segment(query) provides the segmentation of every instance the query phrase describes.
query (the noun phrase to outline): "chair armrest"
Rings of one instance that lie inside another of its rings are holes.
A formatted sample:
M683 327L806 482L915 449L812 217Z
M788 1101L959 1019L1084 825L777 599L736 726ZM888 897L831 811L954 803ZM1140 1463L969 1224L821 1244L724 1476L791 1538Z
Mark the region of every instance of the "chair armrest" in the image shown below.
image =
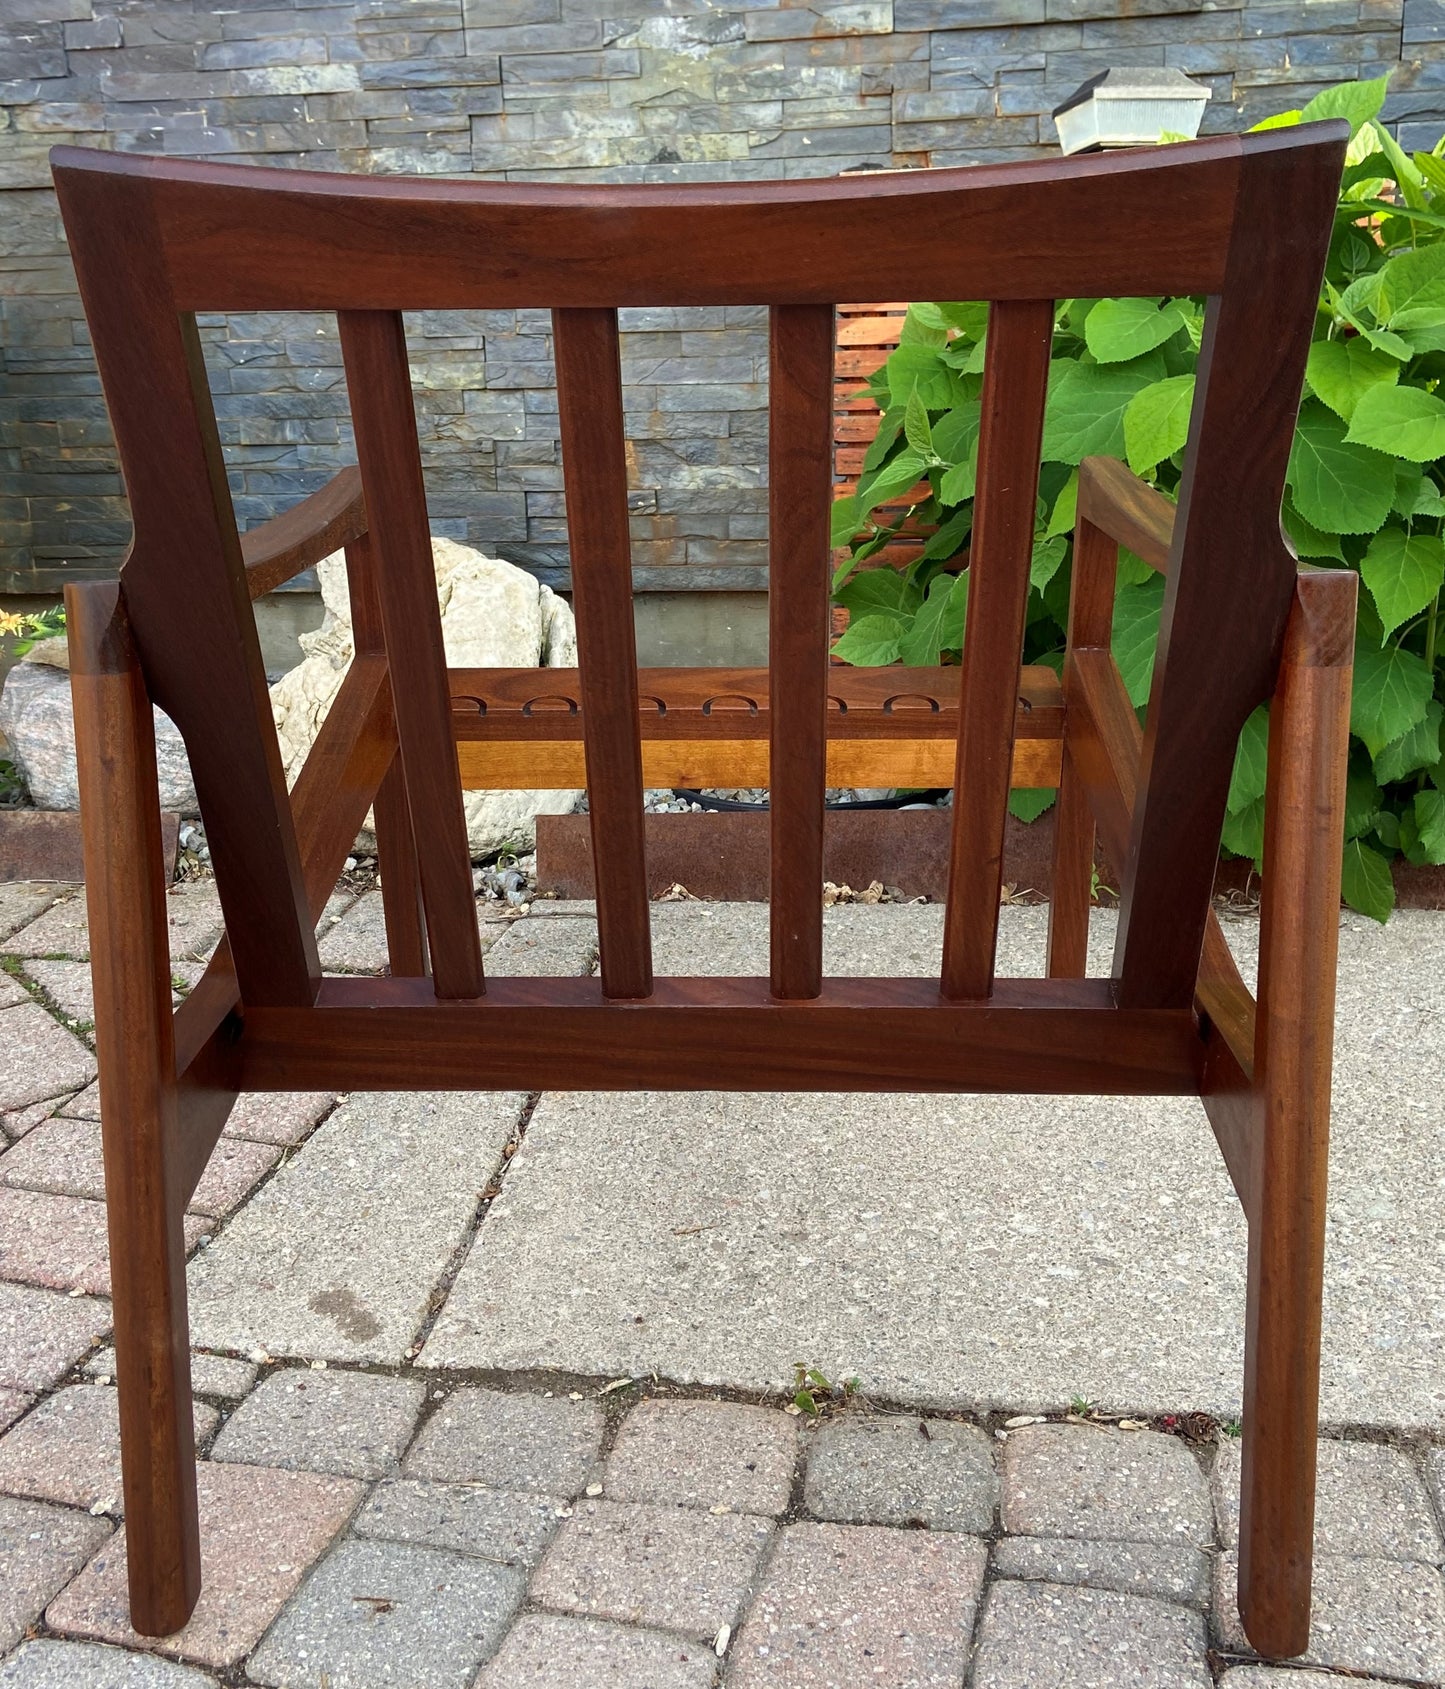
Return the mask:
M1166 572L1177 507L1155 488L1139 479L1120 460L1098 456L1084 459L1079 468L1077 514L1162 573Z
M348 465L320 489L290 509L241 536L241 551L247 574L248 592L253 601L367 532L367 518L358 467Z

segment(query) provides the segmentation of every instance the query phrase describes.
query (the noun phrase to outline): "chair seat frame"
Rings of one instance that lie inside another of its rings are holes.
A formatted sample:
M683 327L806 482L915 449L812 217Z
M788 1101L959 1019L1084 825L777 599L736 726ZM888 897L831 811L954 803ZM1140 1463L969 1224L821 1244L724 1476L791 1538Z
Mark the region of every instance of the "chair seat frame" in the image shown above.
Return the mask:
M355 183L58 150L55 171L136 515L136 541L119 580L67 587L109 1213L132 1621L146 1635L183 1626L201 1587L182 1218L241 1090L523 1088L1024 1092L1200 1096L1249 1225L1240 1604L1247 1635L1268 1656L1299 1654L1308 1643L1329 1091L1356 577L1299 567L1278 530L1279 494L1344 141L1338 124L1166 150L1179 158L938 173L921 189L886 180L799 191L667 190L713 241L730 243L783 210L849 211L851 236L802 272L708 277L711 299L753 289L772 305L772 639L769 674L638 671L632 642L615 304L702 301L698 280L649 235L646 192L542 195L472 184ZM561 274L554 310L581 662L576 676L445 669L414 433L398 447L380 421L386 405L411 409L399 310L419 301L412 272L391 262L395 228L370 248L345 299L325 291L306 241L332 261L366 219L404 216L434 257L425 299L442 306L501 297L450 253L449 205L477 212L528 250L516 273ZM818 297L899 297L908 278L921 296L993 298L963 670L844 678L825 664L833 313ZM1212 294L1205 349L1241 331L1239 278L1266 271L1279 355L1247 392L1220 367L1201 378L1179 507L1108 458L1081 464L1068 642L1061 678L1018 667L1053 297L1139 289L1141 274L1090 233L1103 187L1147 206L1171 194L1170 245L1142 277L1153 290ZM939 979L826 979L820 970L823 782L861 747L953 753L955 840ZM233 529L191 312L338 304L360 465L242 540ZM772 974L765 979L652 978L642 848L643 773L678 766L765 775L773 790ZM597 979L483 980L459 808L463 783L573 783L580 772L591 790L602 966ZM356 642L351 669L287 798L248 603L341 547L346 556ZM173 1014L151 705L170 711L187 737L217 869L227 932L199 983ZM1208 902L1235 736L1250 709L1271 702L1258 1000L1245 988ZM1048 978L994 978L1004 804L1010 783L1059 786ZM391 974L375 980L322 978L313 930L365 816L375 810ZM912 191L957 214L979 253L975 296L923 246L879 270L855 263L857 231ZM1142 728L1109 647L1120 545L1166 576L1160 655ZM1096 839L1123 878L1114 975L1084 977ZM1073 210L1047 263L1016 227L1020 185ZM591 275L574 226L577 209L608 255L620 218L638 252L602 281ZM1299 207L1299 226L1276 252L1238 231L1270 197ZM257 176L290 178L260 191L272 272L242 239ZM133 243L150 228L167 260L159 305L142 292L152 255ZM197 650L183 667L166 643L194 595ZM182 530L203 538L196 581L170 561ZM163 401L182 417L160 447L153 422ZM175 440L199 443L176 472Z

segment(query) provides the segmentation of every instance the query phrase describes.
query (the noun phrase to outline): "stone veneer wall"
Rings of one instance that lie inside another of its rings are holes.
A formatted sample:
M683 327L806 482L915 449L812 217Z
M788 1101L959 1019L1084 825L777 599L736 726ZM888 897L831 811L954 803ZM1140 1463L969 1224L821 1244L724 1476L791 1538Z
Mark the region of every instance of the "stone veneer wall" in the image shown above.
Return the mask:
M45 151L56 141L285 166L573 181L735 180L828 175L854 165L948 165L1047 154L1054 141L1048 110L1085 78L1112 65L1178 65L1211 85L1206 131L1235 130L1339 80L1396 69L1388 115L1407 144L1432 145L1445 119L1445 0L855 0L359 0L314 4L307 0L0 0L0 591L53 591L64 570L112 565L128 533L124 502L48 177ZM632 453L636 580L638 587L755 588L765 585L765 326L758 310L630 311L624 347ZM436 527L526 563L556 585L567 579L547 314L436 312L412 320L415 383ZM205 318L204 332L239 519L249 526L319 485L350 452L348 411L333 323L316 316Z

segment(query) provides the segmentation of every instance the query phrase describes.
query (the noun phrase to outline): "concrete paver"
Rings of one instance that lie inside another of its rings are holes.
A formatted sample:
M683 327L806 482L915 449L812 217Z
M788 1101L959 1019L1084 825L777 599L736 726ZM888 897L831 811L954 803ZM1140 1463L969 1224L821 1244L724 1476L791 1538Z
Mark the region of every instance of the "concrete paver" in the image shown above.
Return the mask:
M74 1575L111 1532L110 1522L37 1501L0 1496L0 1590L0 1656L12 1647L40 1615L49 1599ZM0 1668L0 1685L7 1681Z
M1310 1641L1304 1663L1341 1670L1434 1683L1445 1680L1445 1581L1435 1566L1355 1556L1317 1555L1314 1564ZM1231 1552L1220 1557L1216 1569L1213 1627L1224 1646L1238 1653L1252 1652L1239 1620L1236 1598L1237 1556Z
M701 1513L643 1503L587 1501L579 1503L545 1554L531 1585L531 1599L552 1610L673 1631L703 1642L714 1638L723 1625L735 1626L773 1526L755 1515Z
M128 1653L106 1645L49 1639L40 1639L26 1642L11 1659L0 1664L0 1689L217 1689L217 1680L208 1673L151 1655Z
M757 1597L737 1639L728 1683L736 1689L790 1689L799 1683L873 1684L892 1689L951 1689L962 1681L987 1552L980 1541L953 1533L906 1532L871 1526L801 1523L786 1527L770 1560Z
M97 1507L117 1516L122 1512L121 1456L117 1391L111 1387L89 1384L71 1386L46 1399L0 1439L0 1491L42 1498L81 1508ZM199 1400L194 1405L194 1425L198 1444L210 1435L219 1419L216 1408Z
M319 1566L247 1666L250 1678L279 1689L312 1689L319 1683L338 1689L359 1689L408 1682L434 1689L468 1689L484 1656L495 1646L526 1588L523 1572L419 1545L374 1541L346 1541Z
M87 1047L37 1003L31 1000L0 1011L0 1108L9 1113L82 1086L96 1075L95 1059Z
M243 1658L254 1646L301 1581L305 1571L344 1524L362 1493L362 1485L348 1478L201 1462L197 1469L201 1517L202 1593L185 1628L169 1637L142 1639L130 1628L128 1615L125 1530L119 1531L47 1610L46 1620L54 1630L176 1655L214 1667L228 1667Z
M530 1612L518 1619L497 1655L484 1668L475 1689L580 1689L682 1689L708 1689L715 1681L717 1662L709 1646L658 1633L622 1627L602 1621Z
M352 1529L357 1536L409 1542L475 1555L497 1563L531 1568L536 1564L567 1510L566 1498L495 1489L475 1484L457 1484L410 1478L393 1478L377 1486L360 1511Z
M425 1425L403 1466L409 1476L566 1496L580 1490L593 1471L602 1443L603 1417L597 1404L564 1397L463 1388L446 1397Z
M785 1510L790 1500L798 1454L798 1424L780 1411L738 1403L653 1400L640 1403L626 1418L606 1464L605 1492L611 1498L708 1507L725 1506L737 1511L776 1515Z
M212 1459L264 1466L340 1473L360 1478L378 1479L395 1467L410 1437L422 1404L424 1387L420 1380L305 1368L287 1368L270 1374L232 1413L212 1450Z
M1182 1440L1154 1431L1127 1431L1091 1425L1047 1424L1015 1430L1004 1445L1001 1513L1005 1531L1022 1535L1100 1538L1126 1541L1207 1544L1214 1538L1207 1483L1197 1459Z
M973 1681L977 1689L1210 1689L1211 1675L1205 1660L1205 1626L1201 1616L1183 1607L1135 1596L1080 1587L1003 1581L990 1587L980 1626Z
M824 1426L809 1439L805 1498L810 1511L822 1518L862 1523L924 1526L982 1534L993 1529L998 1493L993 1440L976 1426L920 1417L848 1414Z
M1212 1580L1212 1558L1207 1552L1189 1545L1036 1537L1004 1537L994 1545L993 1566L999 1577L1059 1584L1082 1584L1099 1589L1159 1598L1202 1609L1208 1605Z
M513 1093L356 1094L329 1117L190 1267L192 1337L202 1347L393 1364L403 1361L425 1315L433 1287L467 1235L480 1197L518 1118L522 1099Z
M1445 1552L1429 1495L1413 1460L1402 1450L1374 1443L1322 1440L1318 1444L1315 1539L1316 1552L1439 1563ZM1241 1445L1233 1438L1222 1445L1210 1479L1219 1518L1221 1540L1228 1549L1239 1545Z
M0 1385L28 1392L50 1387L108 1331L112 1320L109 1303L0 1280Z

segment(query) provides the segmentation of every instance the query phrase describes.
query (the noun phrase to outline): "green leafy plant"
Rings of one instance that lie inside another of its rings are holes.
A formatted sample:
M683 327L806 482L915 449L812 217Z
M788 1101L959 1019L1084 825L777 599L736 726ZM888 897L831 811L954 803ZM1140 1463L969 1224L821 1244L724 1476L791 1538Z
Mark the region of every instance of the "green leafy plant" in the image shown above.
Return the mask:
M1383 921L1395 901L1390 860L1445 864L1445 764L1442 760L1441 595L1445 579L1445 357L1445 145L1408 157L1377 119L1386 91L1385 78L1341 85L1259 127L1344 116L1352 131L1282 512L1284 527L1302 560L1357 570L1362 580L1342 893L1353 907ZM956 663L961 649L968 599L967 550L972 514L988 307L967 301L912 304L897 348L868 385L883 412L855 491L833 507L833 542L849 552L834 578L834 597L851 615L835 654L854 665ZM1172 498L1180 483L1205 306L1194 298L1066 299L1057 309L1030 579L1025 661L1061 666L1067 616L1078 463L1089 454L1115 455ZM1121 552L1113 630L1114 653L1136 708L1148 699L1164 582L1137 557ZM1225 849L1260 862L1268 714L1263 707L1248 720L1238 749L1224 832ZM905 527L928 534L920 555L905 568L863 567ZM1023 790L1010 797L1014 814L1032 821L1052 803L1053 792Z
M794 1388L792 1403L803 1413L814 1418L819 1417L827 1407L846 1405L860 1387L861 1380L855 1377L844 1380L837 1384L832 1383L819 1368L809 1366L803 1362L796 1362Z

